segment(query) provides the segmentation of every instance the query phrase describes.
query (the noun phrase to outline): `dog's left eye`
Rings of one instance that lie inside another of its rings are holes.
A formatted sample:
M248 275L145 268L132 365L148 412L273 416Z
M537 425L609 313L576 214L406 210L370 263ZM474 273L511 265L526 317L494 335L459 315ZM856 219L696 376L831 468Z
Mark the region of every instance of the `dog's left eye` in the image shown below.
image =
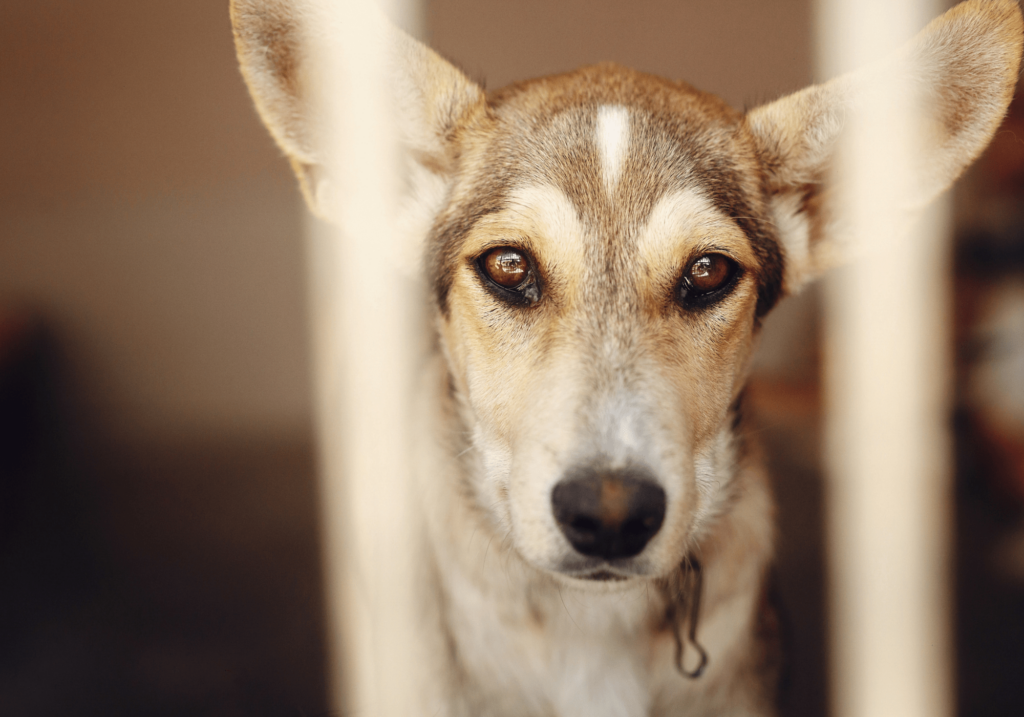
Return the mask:
M734 260L722 254L708 253L697 257L688 264L684 272L679 290L681 302L689 308L702 308L725 296L728 288L732 286L739 272L739 266Z

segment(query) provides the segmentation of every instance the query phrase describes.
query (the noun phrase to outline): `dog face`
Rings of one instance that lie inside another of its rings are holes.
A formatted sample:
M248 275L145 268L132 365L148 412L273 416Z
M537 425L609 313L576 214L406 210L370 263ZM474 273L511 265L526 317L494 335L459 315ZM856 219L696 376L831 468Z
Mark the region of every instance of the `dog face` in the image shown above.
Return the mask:
M846 115L882 72L900 71L926 78L930 152L913 195L892 201L918 205L945 188L988 142L1012 95L1020 52L1020 14L1010 0L971 0L938 19L889 64L816 86L743 115L695 89L606 64L516 85L488 96L448 63L407 37L386 29L394 50L398 119L412 163L414 211L423 217L426 270L433 287L439 333L463 427L471 441L465 454L471 498L529 564L570 578L597 579L663 576L678 566L713 516L727 505L737 456L732 417L765 312L833 262L843 239L832 225L827 173ZM315 0L234 0L232 11L242 68L264 119L295 167L313 209L323 211L316 184L329 176L318 132L331 123L315 115L324 86L309 81L307 44L324 38L330 4Z
M607 64L516 86L490 99L488 116L466 139L450 203L439 214L429 238L429 270L435 287L441 336L481 468L473 472L477 497L527 561L546 569L579 576L660 575L678 565L691 539L727 497L735 456L729 413L745 378L760 316L772 306L781 288L782 253L763 194L756 148L739 115L710 95Z

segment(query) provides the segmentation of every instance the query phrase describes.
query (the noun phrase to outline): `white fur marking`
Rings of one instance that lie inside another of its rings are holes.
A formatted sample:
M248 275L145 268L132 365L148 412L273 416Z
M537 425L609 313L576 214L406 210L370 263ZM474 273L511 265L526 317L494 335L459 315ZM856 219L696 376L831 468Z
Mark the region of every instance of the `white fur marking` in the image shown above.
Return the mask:
M640 255L651 258L658 257L663 261L668 261L674 248L678 243L681 234L701 235L712 231L719 232L728 228L731 221L724 215L700 192L694 189L685 189L680 191L667 194L661 198L652 210L645 225L638 235L637 242Z
M599 108L597 118L597 143L601 160L603 178L608 191L613 191L618 181L628 146L629 132L629 112L624 106L605 106Z
M788 293L796 293L815 275L810 244L810 226L808 217L801 209L801 198L795 192L775 197L770 206L785 253L785 288Z
M587 234L576 209L566 195L558 188L548 185L533 185L516 190L509 199L509 206L515 208L518 221L523 222L532 230L536 239L544 243L546 253L564 266L566 271L577 272L581 270L588 246Z

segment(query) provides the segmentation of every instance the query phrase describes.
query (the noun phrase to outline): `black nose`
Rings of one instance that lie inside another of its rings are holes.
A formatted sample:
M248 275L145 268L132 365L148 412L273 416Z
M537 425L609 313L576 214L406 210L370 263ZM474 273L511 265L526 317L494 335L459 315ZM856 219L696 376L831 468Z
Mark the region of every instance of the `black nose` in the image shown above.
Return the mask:
M552 494L553 512L559 527L575 549L583 555L608 559L632 557L640 553L660 528L664 519L666 499L664 490L645 472L633 469L617 470L588 469L574 472L555 485Z

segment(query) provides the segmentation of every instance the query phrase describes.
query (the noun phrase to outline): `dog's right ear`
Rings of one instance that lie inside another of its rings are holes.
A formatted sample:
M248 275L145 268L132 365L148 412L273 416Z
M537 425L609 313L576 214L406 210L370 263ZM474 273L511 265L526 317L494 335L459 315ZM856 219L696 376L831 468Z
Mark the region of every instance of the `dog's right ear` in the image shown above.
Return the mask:
M329 0L231 0L231 16L240 67L262 119L292 164L311 210L319 216L325 216L325 184L333 172L327 164L328 123L323 115L330 103L320 94L337 85L325 79L314 58L319 57L315 43L330 42L330 28L335 25ZM390 60L388 83L396 113L396 125L403 144L414 159L436 174L451 172L459 132L486 112L484 91L443 58L380 18L369 30L388 45Z

